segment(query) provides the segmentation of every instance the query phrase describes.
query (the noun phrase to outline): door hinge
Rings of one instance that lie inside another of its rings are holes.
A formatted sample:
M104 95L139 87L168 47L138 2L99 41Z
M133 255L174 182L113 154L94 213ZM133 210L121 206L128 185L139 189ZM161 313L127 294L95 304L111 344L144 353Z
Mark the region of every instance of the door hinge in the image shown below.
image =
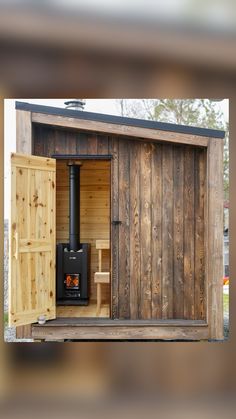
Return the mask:
M112 223L112 225L120 225L122 222L119 220L113 220Z

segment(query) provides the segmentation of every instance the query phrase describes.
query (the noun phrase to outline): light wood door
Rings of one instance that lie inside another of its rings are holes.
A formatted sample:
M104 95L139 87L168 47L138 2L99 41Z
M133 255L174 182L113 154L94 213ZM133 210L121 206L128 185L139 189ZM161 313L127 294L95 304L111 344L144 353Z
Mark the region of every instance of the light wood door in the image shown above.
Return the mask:
M24 155L13 153L11 157L11 218L10 222L9 287L9 324L16 326L29 324L38 321L38 317L42 315L47 319L55 319L55 199L56 159Z

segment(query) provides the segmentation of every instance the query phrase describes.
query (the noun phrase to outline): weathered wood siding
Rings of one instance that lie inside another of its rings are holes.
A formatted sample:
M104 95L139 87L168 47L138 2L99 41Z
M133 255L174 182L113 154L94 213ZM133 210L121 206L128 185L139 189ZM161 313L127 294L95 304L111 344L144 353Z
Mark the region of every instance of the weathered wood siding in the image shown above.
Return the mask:
M71 132L35 125L33 132L33 154L48 156L55 153L62 154L112 154L111 171L111 220L120 220L121 224L111 225L111 269L112 317L123 319L178 319L201 320L206 318L205 247L204 226L206 215L206 150L194 146L147 142L115 136L108 136L85 133Z
M113 162L112 205L112 218L121 221L121 225L112 225L113 281L112 285L113 317L123 319L173 319L202 320L206 319L206 299L204 234L206 188L206 153L204 149L185 146L153 144L114 137L110 141L110 153L116 152Z

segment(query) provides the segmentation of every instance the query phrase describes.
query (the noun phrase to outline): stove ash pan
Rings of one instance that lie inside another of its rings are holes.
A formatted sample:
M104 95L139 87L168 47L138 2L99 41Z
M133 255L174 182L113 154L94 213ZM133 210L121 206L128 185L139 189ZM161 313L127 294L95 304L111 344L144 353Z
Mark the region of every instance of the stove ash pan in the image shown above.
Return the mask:
M88 282L89 272L90 244L81 244L79 251L68 251L69 245L61 243L57 245L57 305L88 305L89 299L89 286Z

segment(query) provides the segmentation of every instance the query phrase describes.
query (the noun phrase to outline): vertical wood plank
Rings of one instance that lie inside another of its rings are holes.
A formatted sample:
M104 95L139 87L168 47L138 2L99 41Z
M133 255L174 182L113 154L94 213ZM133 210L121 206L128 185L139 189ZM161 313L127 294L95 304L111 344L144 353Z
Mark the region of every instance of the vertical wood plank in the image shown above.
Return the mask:
M87 139L88 145L88 154L91 155L97 155L97 135L95 134L90 134L89 132L88 137L88 141Z
M162 317L161 300L162 267L162 248L161 244L162 232L162 145L153 144L152 149L152 169L151 173L152 177L151 184L152 217L152 247L151 251L152 257L152 319L159 319Z
M173 317L176 318L182 319L184 315L184 273L183 250L183 222L184 218L183 210L184 188L183 189L184 181L184 147L174 147L174 172L173 176L174 180L174 191L173 189L174 197L174 256L174 275L173 294L174 292L173 301Z
M151 151L152 147L151 144L143 143L141 149L141 164L140 177L141 199L141 208L140 212L141 216L140 220L141 238L141 280L140 317L142 319L150 319L152 315L151 313L152 305L151 273L151 202Z
M185 150L184 173L184 318L189 320L194 319L194 226L195 222L194 217L194 155L194 149L190 147L186 147Z
M109 152L109 140L108 136L103 135L97 135L97 151L98 155L107 155Z
M69 130L66 134L66 153L64 154L76 154L76 144L77 136L75 132L69 132Z
M140 181L140 152L141 146L142 145L137 142L130 143L130 319L139 319L140 286L141 274L140 269L140 252L141 254L140 245L140 204L141 200Z
M111 227L111 275L112 279L111 284L112 304L111 315L113 319L117 319L119 315L119 297L118 293L119 273L119 226L112 224ZM119 220L119 149L119 145L117 137L109 137L109 153L113 155L113 158L111 162L111 221L115 220Z
M66 146L66 132L62 130L55 130L55 154L65 154Z
M119 216L121 223L118 228L119 228L119 319L130 319L130 246L130 214L129 207L130 203L129 176L130 171L129 150L129 144L126 140L119 139Z
M205 186L206 172L206 157L205 150L199 149L195 149L195 292L195 319L199 319L201 320L206 318L205 315L205 240L204 236L205 234L204 221L205 213L204 215L205 199L205 192L206 184Z
M44 156L51 157L54 153L55 155L55 144L56 132L55 130L49 127L44 127L42 134L41 142L42 140L44 144ZM60 131L59 130L56 131L59 131L58 134L59 135L60 135Z
M31 116L31 112L28 111L16 110L16 151L23 154L32 154L32 129Z
M45 143L43 140L43 132L44 126L40 125L41 124L38 125L34 124L32 128L32 154L38 156L44 156L45 154L44 148L45 144Z
M223 141L219 139L209 138L208 157L208 228L208 257L209 261L208 266L208 319L211 339L223 339L223 297L222 288L223 266Z
M78 133L77 136L77 154L82 154L80 155L86 154L84 155L88 154L88 144L87 135L84 133Z
M169 318L173 318L173 145L163 145L162 175L163 185L162 184L163 192L162 219L162 290L162 318L166 319Z

